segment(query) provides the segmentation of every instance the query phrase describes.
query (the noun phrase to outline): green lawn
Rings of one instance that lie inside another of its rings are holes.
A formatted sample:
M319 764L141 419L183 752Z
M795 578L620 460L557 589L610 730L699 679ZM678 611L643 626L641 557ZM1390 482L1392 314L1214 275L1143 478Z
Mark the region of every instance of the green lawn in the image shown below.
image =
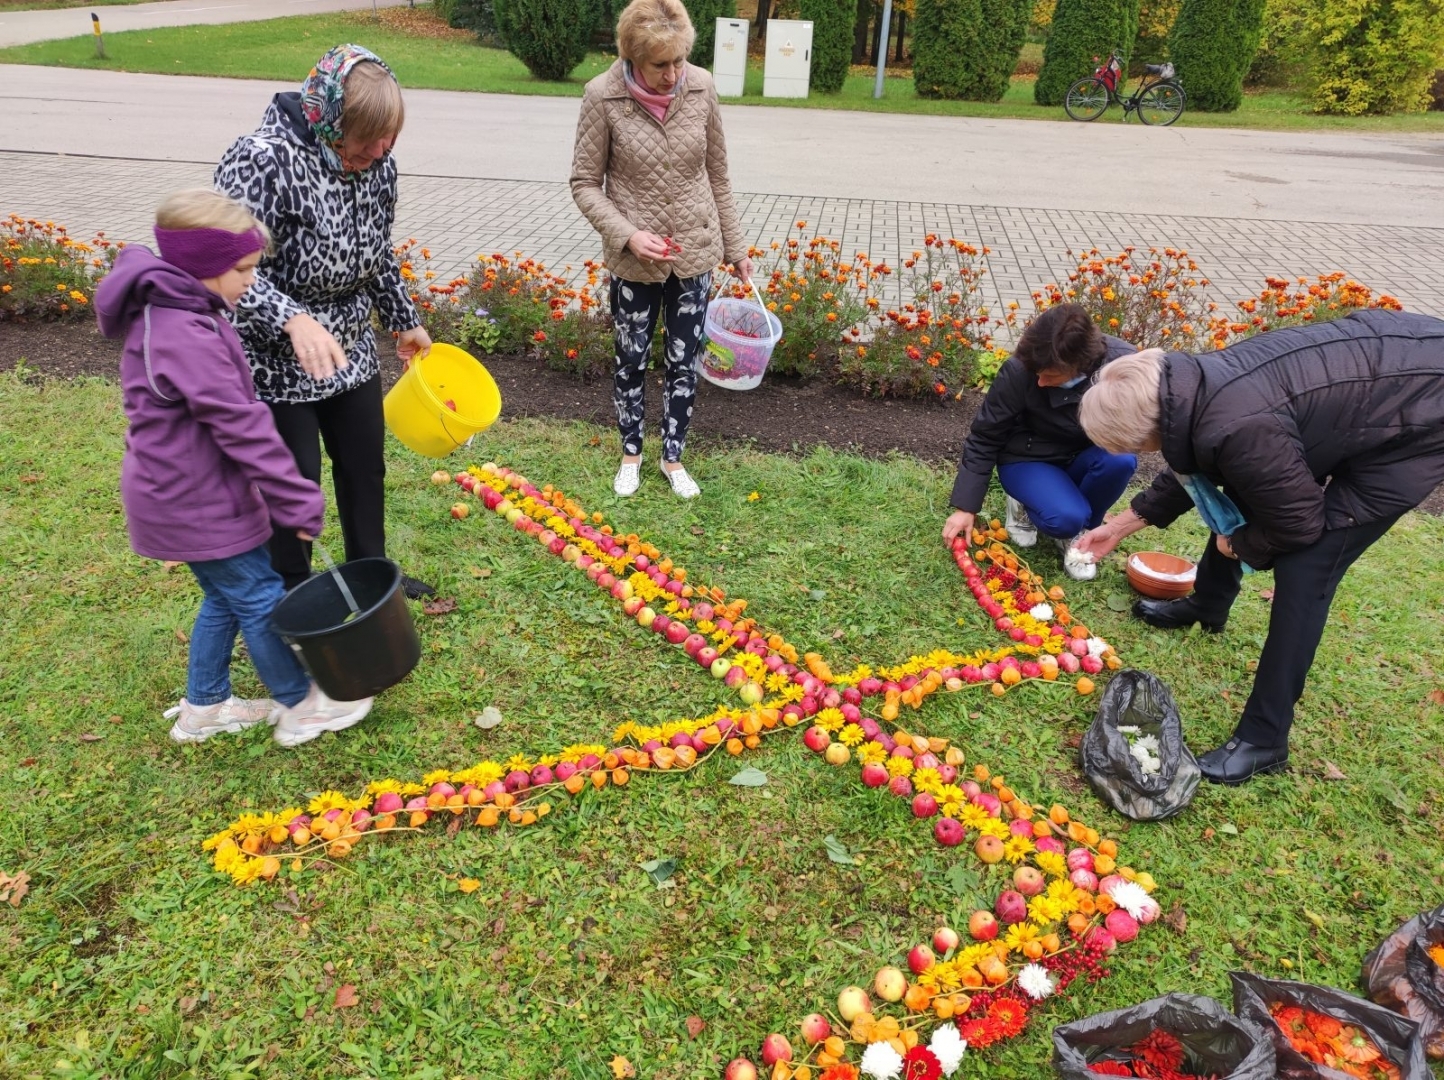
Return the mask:
M464 41L421 38L386 28L362 13L295 17L262 22L135 31L106 36L107 60L97 60L89 36L0 49L0 62L121 70L298 81L322 50L341 40L359 40L387 59L407 87L567 96L579 96L586 81L610 63L610 57L592 54L565 83L536 81L511 54ZM871 75L852 75L838 95L816 95L804 100L762 99L762 68L756 64L749 71L745 97L737 103L937 115L1066 120L1062 107L1044 108L1032 104L1032 80L1016 78L1001 103L934 102L917 97L910 79L888 78L883 100L874 99ZM1307 113L1301 96L1270 90L1248 95L1238 112L1227 114L1185 113L1179 124L1189 126L1401 132L1438 132L1444 129L1444 112L1376 118L1319 117ZM1122 110L1114 107L1099 122L1121 122Z
M15 12L35 10L49 10L104 6L121 6L149 2L149 0L94 0L90 3L85 0L0 0L0 14L10 11Z
M439 832L367 842L336 868L241 890L211 873L199 842L243 810L277 810L327 788L357 794L367 781L606 738L617 722L699 715L732 698L677 652L623 619L581 576L487 513L451 520L452 491L427 483L434 464L390 444L390 548L406 567L459 601L454 614L422 618L423 664L357 729L287 752L259 731L179 748L159 713L183 693L187 634L198 602L192 578L130 554L115 489L124 423L114 385L92 381L37 385L0 375L0 542L8 597L0 613L0 774L9 797L0 826L0 873L28 872L32 889L17 908L0 905L0 1076L97 1080L258 1077L601 1078L617 1053L651 1079L719 1075L720 1063L831 1003L842 985L864 981L943 920L963 923L970 907L946 876L973 856L938 848L902 800L883 798L803 749L795 733L779 735L742 761L771 777L759 790L727 785L740 763L724 754L685 776L637 776L627 788L588 793L530 830ZM1019 687L1002 698L939 693L908 726L953 738L1039 804L1058 799L1122 843L1121 860L1157 875L1162 906L1186 913L1186 928L1151 927L1113 961L1113 977L1055 1003L1018 1040L967 1060L962 1076L1043 1076L1051 1023L1181 988L1224 996L1233 967L1353 987L1364 952L1405 917L1437 903L1444 880L1444 816L1437 648L1444 573L1444 521L1408 516L1345 580L1302 706L1291 773L1230 791L1202 785L1192 808L1170 823L1128 826L1084 789L1071 748L1096 704L1059 685ZM569 423L505 422L479 438L468 460L500 459L646 535L693 573L752 601L749 613L842 668L860 659L880 665L941 645L963 650L997 644L937 539L952 476L910 460L873 461L822 450L800 458L697 445L688 457L705 495L682 504L649 472L635 501L610 495L616 433ZM1223 636L1147 633L1106 601L1127 587L1113 565L1093 584L1069 589L1076 610L1133 665L1158 671L1177 692L1191 743L1201 750L1226 736L1244 698L1266 624L1268 574L1251 577ZM1182 525L1135 540L1191 554L1204 533ZM668 856L680 861L674 889L655 889L638 864ZM864 860L857 867L830 864L821 841L831 834ZM470 722L486 704L502 709L504 724L484 733ZM336 1007L340 986L354 986L359 1006ZM1043 550L1038 568L1057 579L1056 556ZM688 1016L707 1026L689 1039Z

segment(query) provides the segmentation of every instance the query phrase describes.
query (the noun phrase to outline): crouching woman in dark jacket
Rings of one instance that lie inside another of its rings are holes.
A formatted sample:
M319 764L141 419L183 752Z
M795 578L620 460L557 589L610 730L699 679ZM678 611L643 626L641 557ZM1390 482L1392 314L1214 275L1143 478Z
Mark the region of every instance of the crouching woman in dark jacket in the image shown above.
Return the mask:
M1444 479L1444 321L1419 315L1367 310L1333 322L1265 333L1215 353L1198 355L1150 349L1106 367L1079 407L1082 427L1097 444L1116 451L1160 450L1172 471L1164 473L1122 513L1080 539L1079 546L1099 557L1145 525L1165 527L1195 504L1214 535L1201 558L1192 595L1172 601L1139 600L1133 613L1159 628L1223 629L1245 567L1275 571L1270 626L1251 692L1233 736L1199 760L1204 774L1212 782L1235 784L1285 766L1293 715L1323 631L1334 592L1348 567L1403 514L1423 501Z
M1073 538L1102 522L1105 513L1123 493L1137 466L1136 455L1111 453L1092 444L1079 425L1076 413L1088 380L1108 361L1136 350L1129 342L1102 334L1081 305L1066 304L1044 311L1027 326L1010 358L1004 362L970 428L950 502L954 510L942 529L945 540L969 535L995 469L1007 497L1007 530L1015 546L1032 547L1039 531L1055 540L1062 554L1065 571L1077 580L1095 577L1095 564L1072 549Z

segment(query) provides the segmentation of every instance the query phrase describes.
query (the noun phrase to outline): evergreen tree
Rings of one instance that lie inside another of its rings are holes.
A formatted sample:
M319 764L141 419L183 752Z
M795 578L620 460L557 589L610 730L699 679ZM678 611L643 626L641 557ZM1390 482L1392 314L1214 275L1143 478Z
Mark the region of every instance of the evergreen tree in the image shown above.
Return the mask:
M1044 60L1034 89L1035 102L1040 105L1060 105L1068 89L1076 80L1092 73L1116 48L1122 52L1125 68L1138 30L1139 0L1058 0L1044 52Z
M1265 0L1184 0L1169 39L1169 55L1177 70L1177 78L1185 90L1188 107L1211 112L1227 112L1237 109L1242 100L1243 83L1257 52L1263 27Z
M736 0L683 0L696 32L695 43L688 60L695 65L710 69L714 61L716 19L721 18L731 19L736 17Z
M913 36L914 82L919 97L991 101L998 101L1007 90L1022 47L1033 8L1033 0L917 0Z
M498 32L509 51L519 58L536 78L553 81L565 80L584 58L601 14L601 0L493 0L493 11Z
M810 87L823 92L834 93L841 89L847 76L852 55L856 5L854 0L800 0L800 18L813 23Z

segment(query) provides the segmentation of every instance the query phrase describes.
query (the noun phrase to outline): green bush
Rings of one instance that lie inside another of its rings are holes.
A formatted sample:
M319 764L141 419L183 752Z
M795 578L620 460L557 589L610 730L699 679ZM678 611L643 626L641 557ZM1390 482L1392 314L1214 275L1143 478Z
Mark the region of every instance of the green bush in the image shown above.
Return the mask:
M471 30L484 42L494 42L498 39L492 0L435 0L435 11L447 24L454 28Z
M1187 97L1188 108L1211 112L1228 112L1237 109L1242 100L1243 83L1257 52L1263 25L1265 0L1184 0L1168 43L1169 53Z
M848 74L853 48L854 26L857 8L855 0L800 0L800 18L813 22L812 54L810 88L823 92L832 93L840 91Z
M920 97L991 101L1000 100L1009 87L1034 9L1033 0L917 0L913 42L915 89Z
M1306 83L1311 51L1304 24L1304 14L1309 0L1265 0L1264 20L1258 48L1245 80L1246 86L1297 87Z
M1431 81L1444 53L1444 7L1435 0L1317 0L1303 14L1305 33L1315 49L1311 67L1311 100L1316 112L1350 115L1375 114L1424 110L1429 106Z
M720 18L736 18L736 0L683 0L695 30L696 38L689 59L695 65L711 69L714 58L715 34L715 19Z
M1035 85L1034 98L1038 105L1060 105L1072 83L1089 74L1105 60L1114 49L1122 50L1125 69L1138 28L1138 0L1059 0L1045 47L1043 65Z
M497 29L504 44L537 78L554 81L564 81L585 57L595 28L601 17L601 0L492 0Z
M1133 62L1158 63L1168 58L1168 38L1180 8L1180 0L1143 0L1140 6L1138 27L1132 52Z

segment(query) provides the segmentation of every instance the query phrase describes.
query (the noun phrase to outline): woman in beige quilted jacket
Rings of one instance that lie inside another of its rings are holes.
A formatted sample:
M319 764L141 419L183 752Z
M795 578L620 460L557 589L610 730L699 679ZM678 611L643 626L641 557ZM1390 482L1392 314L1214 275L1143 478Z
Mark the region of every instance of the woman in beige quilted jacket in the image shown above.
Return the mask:
M633 0L621 14L617 28L618 62L588 83L580 114L570 182L576 204L600 234L611 279L611 305L615 326L614 398L624 455L613 485L618 496L634 495L640 483L645 369L659 312L663 323L665 367L662 470L677 495L690 499L701 492L680 461L696 395L696 358L702 344L713 269L723 262L732 264L743 283L749 282L752 269L731 189L718 98L709 72L686 62L696 35L681 0Z

